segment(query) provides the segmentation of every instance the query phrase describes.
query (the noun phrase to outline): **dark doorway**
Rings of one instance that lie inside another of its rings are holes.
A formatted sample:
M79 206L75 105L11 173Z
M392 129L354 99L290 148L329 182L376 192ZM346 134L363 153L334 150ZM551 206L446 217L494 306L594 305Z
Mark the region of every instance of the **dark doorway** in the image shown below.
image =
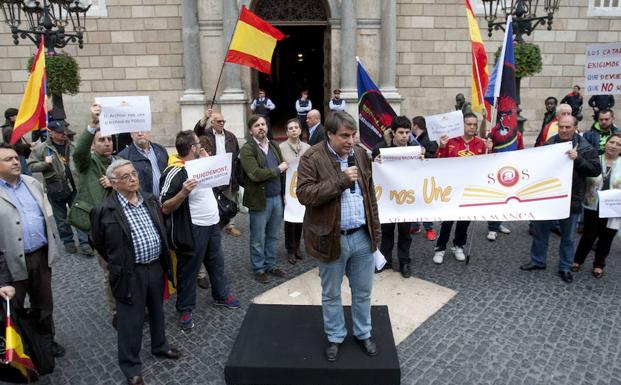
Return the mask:
M271 114L272 131L275 138L279 140L285 137L285 124L288 119L296 117L295 102L300 96L301 90L308 89L310 99L314 109L318 109L323 115L325 92L324 78L325 64L325 50L326 32L327 26L277 26L287 37L277 44L272 61L272 72L271 76L258 72L258 88L265 89L268 96L277 107Z

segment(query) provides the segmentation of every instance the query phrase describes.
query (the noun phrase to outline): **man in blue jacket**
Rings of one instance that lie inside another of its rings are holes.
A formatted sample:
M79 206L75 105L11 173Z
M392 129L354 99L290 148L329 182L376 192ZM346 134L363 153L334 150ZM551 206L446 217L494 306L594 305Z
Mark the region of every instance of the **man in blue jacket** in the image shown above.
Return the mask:
M131 133L132 143L119 153L118 156L131 161L139 176L140 186L143 191L148 192L159 198L159 183L161 175L168 163L168 154L165 148L158 144L151 142L149 132L135 132Z

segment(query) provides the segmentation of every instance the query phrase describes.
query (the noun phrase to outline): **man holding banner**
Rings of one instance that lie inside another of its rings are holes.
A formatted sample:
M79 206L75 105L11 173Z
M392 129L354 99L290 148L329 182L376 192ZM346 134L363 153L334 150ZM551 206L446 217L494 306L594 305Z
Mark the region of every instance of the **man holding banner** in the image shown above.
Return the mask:
M478 117L473 113L466 113L464 116L464 136L449 139L445 134L439 141L438 158L459 157L482 155L487 153L488 144L476 135L478 128ZM434 264L443 264L444 256L454 221L443 221L436 245L433 260ZM454 242L454 246L451 250L458 261L465 261L466 257L463 250L467 240L467 230L471 221L457 221Z
M189 178L185 165L186 162L208 156L205 150L201 148L199 139L192 130L180 131L175 138L175 145L180 161L171 165L164 171L161 181L161 195L162 211L167 217L167 227L171 248L177 252L177 295L176 308L180 315L179 324L182 329L188 331L194 327L192 311L196 304L196 293L197 277L201 264L204 264L209 275L215 305L231 308L239 308L241 303L229 293L228 283L224 273L224 259L221 247L221 232L218 224L220 220L217 202L212 189L194 178Z
M412 240L410 233L410 227L414 224L411 222L401 222L397 224L393 223L387 223L381 224L382 236L380 250L387 262L382 270L391 268L392 264L392 254L394 243L394 235L395 225L397 226L398 234L397 250L401 275L405 278L411 277L411 257L409 252ZM399 116L394 118L389 128L385 133L385 141L378 143L372 153L373 160L381 162L380 149L394 147L419 146L419 143L411 135L411 124L409 119L404 116ZM409 142L411 137L414 142Z
M341 299L341 285L344 273L348 276L352 294L352 305L353 333L367 355L376 356L377 348L371 337L371 295L375 264L373 254L380 242L380 227L377 204L369 159L364 149L354 146L356 123L352 116L343 111L334 111L327 117L325 124L327 140L310 148L300 160L297 193L300 203L306 206L304 221L304 238L307 252L318 259L322 290L322 305L324 328L328 341L325 353L328 361L337 361L340 346L347 335Z
M586 187L586 178L600 176L601 168L597 152L582 136L576 134L578 121L573 115L561 117L558 122L559 132L544 144L549 145L565 142L572 142L572 149L567 152L567 156L573 161L573 171L570 213L569 217L559 220L561 236L559 251L560 258L559 263L559 275L564 282L571 283L573 279L570 270L574 256L574 243L577 222L581 213ZM533 241L531 247L531 261L519 267L522 271L545 270L547 257L549 233L556 220L544 220L542 221L534 221L532 229L533 235Z

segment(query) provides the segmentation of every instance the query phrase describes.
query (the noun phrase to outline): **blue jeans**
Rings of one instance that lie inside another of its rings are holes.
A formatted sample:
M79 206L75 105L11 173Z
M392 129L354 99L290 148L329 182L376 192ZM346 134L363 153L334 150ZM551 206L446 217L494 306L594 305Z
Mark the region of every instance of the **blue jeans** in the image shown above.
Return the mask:
M266 207L263 211L249 210L250 224L250 260L252 270L256 273L261 273L266 272L276 267L276 261L277 247L283 224L283 208L281 196L266 197Z
M180 312L191 311L196 305L196 282L201 263L205 265L209 275L212 291L212 297L216 300L224 300L228 295L228 284L224 274L224 262L221 247L221 235L219 226L217 224L210 226L202 226L192 225L192 229L194 244L194 251L181 252L177 252L177 293L176 309Z
M343 275L347 274L352 294L352 306L351 310L353 323L353 334L360 341L371 337L371 295L375 265L368 233L363 229L349 235L340 235L341 257L335 261L318 263L322 289L322 307L324 326L324 330L330 342L342 343L347 334L341 298L341 287Z
M559 254L560 258L559 265L559 271L569 272L574 258L574 242L577 224L580 213L572 214L568 218L560 220L532 221L533 240L531 248L531 257L532 263L541 266L545 266L547 258L548 244L550 229L558 222L561 234L561 239L559 249Z
M500 232L500 225L503 223L500 221L488 221L488 231Z

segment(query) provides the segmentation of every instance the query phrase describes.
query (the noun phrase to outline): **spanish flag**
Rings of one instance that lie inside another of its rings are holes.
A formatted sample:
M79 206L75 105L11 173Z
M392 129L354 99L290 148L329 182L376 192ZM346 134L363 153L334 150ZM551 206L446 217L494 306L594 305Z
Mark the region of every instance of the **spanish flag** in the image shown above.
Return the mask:
M253 68L259 71L267 74L271 74L271 60L277 41L281 40L286 36L273 26L250 11L243 5L242 9L232 37L228 52L225 58L225 62L234 63Z
M37 380L39 376L32 359L26 354L20 333L17 330L13 323L10 313L9 301L7 300L6 328L5 341L5 363L10 365L18 370L28 382Z
M472 72L471 99L472 110L478 112L482 112L484 104L487 112L487 120L491 121L491 113L492 107L488 102L484 101L484 94L489 81L489 74L487 68L487 57L483 42L481 38L480 30L469 0L465 0L466 9L472 50Z
M10 140L10 144L14 144L28 132L40 129L46 127L47 123L46 119L47 115L46 106L46 84L45 49L42 36L37 54L33 63L22 101L20 105Z

